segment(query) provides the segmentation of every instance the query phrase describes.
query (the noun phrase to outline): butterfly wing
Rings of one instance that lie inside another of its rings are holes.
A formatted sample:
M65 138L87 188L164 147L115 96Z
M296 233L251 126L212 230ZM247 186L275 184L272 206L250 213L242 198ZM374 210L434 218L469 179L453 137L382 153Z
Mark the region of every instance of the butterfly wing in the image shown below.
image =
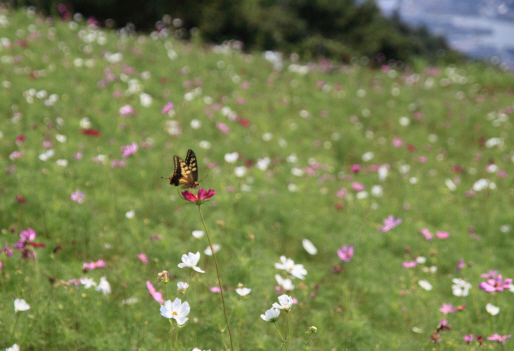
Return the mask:
M197 164L196 157L193 151L189 149L184 162L179 156L174 156L174 173L168 178L170 181L170 185L174 185L176 186L183 185L182 188L195 188L200 185L197 180L198 178Z
M192 178L196 184L198 181L198 172L197 161L195 153L190 149L189 149L186 156L185 161L186 165L188 166L191 172Z

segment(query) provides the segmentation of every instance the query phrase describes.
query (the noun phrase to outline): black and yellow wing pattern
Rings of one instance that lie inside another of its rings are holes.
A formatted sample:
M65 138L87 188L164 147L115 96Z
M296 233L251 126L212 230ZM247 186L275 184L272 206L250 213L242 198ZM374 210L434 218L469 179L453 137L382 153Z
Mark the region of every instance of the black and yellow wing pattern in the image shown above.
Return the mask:
M181 158L175 155L174 158L174 171L172 175L168 178L166 178L170 180L170 185L174 185L177 186L182 185L182 188L195 188L199 186L198 177L198 169L196 156L194 152L190 149L189 149L186 156L185 161Z

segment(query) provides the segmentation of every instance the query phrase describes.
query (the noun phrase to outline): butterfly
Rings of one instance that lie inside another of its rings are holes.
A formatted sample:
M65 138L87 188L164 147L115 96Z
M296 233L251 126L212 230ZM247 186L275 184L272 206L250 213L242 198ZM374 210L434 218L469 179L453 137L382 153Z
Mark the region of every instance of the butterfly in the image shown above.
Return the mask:
M172 175L168 178L164 178L170 180L170 185L174 185L176 186L183 185L182 188L195 188L200 185L198 181L198 175L197 160L194 152L190 149L189 149L186 156L185 161L179 157L175 155L173 159L174 159L174 171Z

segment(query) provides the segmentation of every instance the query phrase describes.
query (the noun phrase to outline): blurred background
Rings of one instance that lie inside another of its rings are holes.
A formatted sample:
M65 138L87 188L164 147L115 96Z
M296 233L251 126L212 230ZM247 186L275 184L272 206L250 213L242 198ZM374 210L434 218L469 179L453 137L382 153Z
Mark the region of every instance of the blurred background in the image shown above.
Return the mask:
M465 56L475 59L482 59L503 69L514 69L514 0L433 0L429 1L415 0L199 0L192 1L166 0L73 0L61 3L54 0L11 0L10 4L14 6L34 6L48 15L71 16L77 12L88 18L94 16L99 25L147 32L164 30L169 26L180 27L176 34L188 40L197 33L204 43L221 43L228 40L237 40L246 51L259 50L279 51L285 54L295 53L305 60L323 57L348 63L353 56L370 58L370 64L381 65L390 60L401 61L412 65L418 59L424 60L423 64L451 63L463 60Z

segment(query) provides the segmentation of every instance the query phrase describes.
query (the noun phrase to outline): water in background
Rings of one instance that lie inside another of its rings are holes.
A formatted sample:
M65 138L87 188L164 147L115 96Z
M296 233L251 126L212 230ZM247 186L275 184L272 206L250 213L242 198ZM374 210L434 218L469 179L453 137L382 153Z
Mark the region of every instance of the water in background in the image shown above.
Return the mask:
M389 15L398 10L402 20L413 25L425 24L432 33L446 37L452 47L472 57L489 59L494 63L500 63L503 67L514 70L514 0L435 0L428 1L420 0L375 0L385 15Z

